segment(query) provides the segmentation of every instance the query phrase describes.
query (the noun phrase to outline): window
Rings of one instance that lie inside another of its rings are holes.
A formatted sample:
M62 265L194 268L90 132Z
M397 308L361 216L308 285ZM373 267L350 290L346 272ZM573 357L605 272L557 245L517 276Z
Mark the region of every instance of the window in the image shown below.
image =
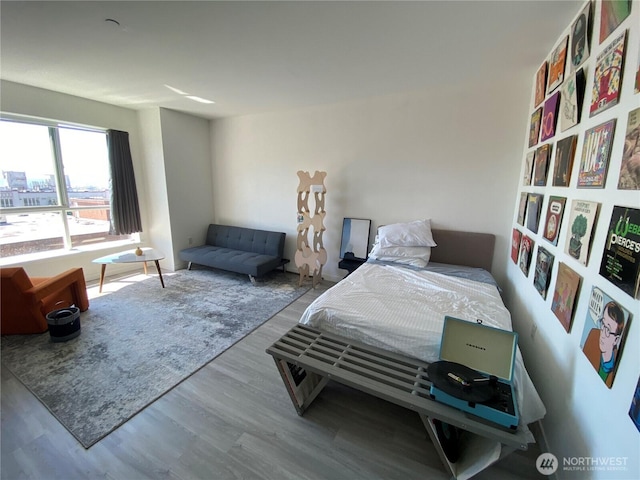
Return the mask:
M135 240L134 235L110 235L110 179L107 144L105 131L48 123L1 118L0 126L0 256L4 257L55 250L68 249L117 240Z

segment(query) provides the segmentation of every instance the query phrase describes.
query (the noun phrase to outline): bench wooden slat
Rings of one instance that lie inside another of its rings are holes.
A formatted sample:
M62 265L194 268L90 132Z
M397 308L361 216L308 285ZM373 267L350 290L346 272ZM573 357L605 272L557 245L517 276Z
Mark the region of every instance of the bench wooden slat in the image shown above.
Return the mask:
M429 392L431 384L426 373L427 363L355 342L351 342L344 338L302 325L297 325L266 351L276 359L281 359L315 373L415 411L509 446L524 450L528 448L525 433L519 430L514 432L506 431L481 419L454 408L431 399ZM413 375L397 372L397 367L404 372L411 367Z

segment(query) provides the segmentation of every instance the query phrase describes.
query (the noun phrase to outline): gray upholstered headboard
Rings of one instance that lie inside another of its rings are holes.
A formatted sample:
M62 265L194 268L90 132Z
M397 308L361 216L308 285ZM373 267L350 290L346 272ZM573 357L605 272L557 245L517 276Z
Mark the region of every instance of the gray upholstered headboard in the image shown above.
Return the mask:
M491 273L495 242L495 235L486 233L480 233L432 229L433 237L438 246L432 248L430 261L434 262L483 268Z

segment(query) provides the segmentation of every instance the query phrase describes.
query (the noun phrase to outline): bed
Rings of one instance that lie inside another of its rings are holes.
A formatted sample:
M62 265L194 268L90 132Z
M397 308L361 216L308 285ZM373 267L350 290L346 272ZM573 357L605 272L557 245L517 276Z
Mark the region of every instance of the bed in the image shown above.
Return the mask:
M311 303L298 322L324 333L372 347L379 351L416 359L427 364L437 360L445 315L475 322L479 320L485 325L512 331L511 317L502 300L499 287L490 273L496 238L491 234L437 230L431 230L430 221L424 220L405 224L396 224L379 229L375 244L368 261ZM534 438L526 425L541 419L545 414L545 408L525 368L521 353L517 349L514 382L518 405L521 413L518 434L523 435L528 443L534 443ZM499 448L490 452L493 462L498 458ZM455 466L449 465L456 477Z
M299 323L313 327L389 351L406 355L430 363L438 360L439 347L445 315L471 321L481 320L484 325L512 330L511 317L501 298L499 287L490 273L493 257L495 237L490 234L441 230L431 230L433 246L426 266L398 262L389 257L370 258L366 263L315 300L304 312ZM526 370L521 352L517 349L514 384L521 413L521 426L540 420L547 412Z

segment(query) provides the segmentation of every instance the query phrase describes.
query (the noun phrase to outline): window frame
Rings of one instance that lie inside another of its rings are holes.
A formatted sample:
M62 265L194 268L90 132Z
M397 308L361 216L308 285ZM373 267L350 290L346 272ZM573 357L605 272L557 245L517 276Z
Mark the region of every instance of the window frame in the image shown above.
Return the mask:
M11 206L7 207L0 205L0 217L7 215L18 215L22 214L55 212L61 215L63 230L62 239L64 248L48 251L52 252L69 252L73 250L84 250L83 246L73 246L71 230L69 224L69 216L74 216L74 212L79 212L85 210L112 210L111 204L103 205L71 206L65 180L64 167L60 137L60 128L70 129L105 134L105 150L108 150L106 137L107 129L103 128L57 121L48 119L11 114L0 112L0 121L41 126L48 129L51 154L54 166L54 173L58 205ZM127 236L123 235L121 239L92 243L92 249L97 245L107 247L120 243L135 243L139 241L139 234L132 234ZM47 253L42 251L15 255L5 258L16 258L20 256Z

